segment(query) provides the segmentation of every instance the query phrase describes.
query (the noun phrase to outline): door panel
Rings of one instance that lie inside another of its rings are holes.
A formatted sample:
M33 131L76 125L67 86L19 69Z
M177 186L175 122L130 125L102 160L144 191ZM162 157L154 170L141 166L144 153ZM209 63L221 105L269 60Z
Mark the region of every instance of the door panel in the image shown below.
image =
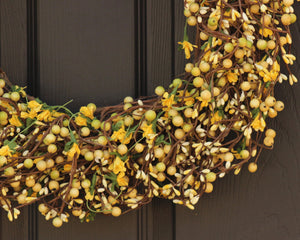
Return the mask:
M62 104L71 99L75 100L70 106L77 108L81 105L93 102L100 106L119 103L126 95L134 95L134 82L135 78L134 67L134 0L119 1L91 0L86 1L76 0L68 0L64 1L54 0L47 0L38 2L38 28L40 83L40 96L50 104Z
M182 73L186 62L183 52L177 50L177 42L182 40L184 21L182 0L112 0L108 1L102 0L45 0L41 1L33 0L0 0L0 57L1 67L6 71L13 82L24 86L29 85L30 93L40 97L50 104L62 104L73 98L70 107L76 112L79 106L93 102L100 106L119 103L125 96L152 95L156 85L168 86L172 78ZM264 151L260 158L258 172L254 174L248 173L245 166L240 176L229 175L214 184L214 192L201 198L194 211L173 204L169 200L154 199L152 203L138 210L117 218L102 215L98 215L94 222L81 224L78 219L73 218L59 229L53 228L50 221L46 221L37 211L35 206L23 209L20 219L11 224L7 219L5 211L1 210L0 239L101 239L178 240L190 238L199 239L298 239L300 235L299 225L300 208L298 203L300 199L299 182L299 159L300 115L300 88L299 84L292 88L286 83L276 88L276 96L286 103L286 109L270 124L278 131L273 151ZM292 27L295 43L300 37L300 23ZM298 60L294 70L300 78L300 64ZM294 43L293 51L300 57L300 51ZM296 11L300 13L298 4ZM195 33L190 32L190 38Z

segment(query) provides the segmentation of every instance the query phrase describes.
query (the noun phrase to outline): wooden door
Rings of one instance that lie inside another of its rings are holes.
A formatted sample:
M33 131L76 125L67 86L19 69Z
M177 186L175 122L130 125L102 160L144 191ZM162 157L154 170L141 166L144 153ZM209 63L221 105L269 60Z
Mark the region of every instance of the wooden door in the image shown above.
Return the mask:
M167 86L173 77L184 71L184 55L177 51L177 41L181 41L184 22L182 0L42 0L0 0L0 64L13 82L23 86L27 85L30 93L41 98L50 104L62 104L73 98L71 108L75 110L81 105L93 102L100 106L119 103L125 96L151 95L155 86L160 85ZM265 151L260 158L258 172L251 175L244 168L239 176L229 175L216 183L215 190L212 194L203 196L194 211L176 206L165 200L155 199L147 206L118 218L99 215L93 223L81 223L72 217L70 222L57 230L36 211L36 206L31 206L24 209L19 219L13 223L8 222L5 213L1 209L0 239L41 239L108 239L170 240L199 239L300 239L300 190L299 186L300 154L297 150L300 145L300 88L299 84L292 88L287 84L282 84L276 88L276 95L286 103L286 109L270 124L278 131L274 151ZM300 49L296 47L300 37L300 21L292 27L295 42L293 52L300 58ZM300 79L299 60L293 70ZM300 13L299 3L295 8Z

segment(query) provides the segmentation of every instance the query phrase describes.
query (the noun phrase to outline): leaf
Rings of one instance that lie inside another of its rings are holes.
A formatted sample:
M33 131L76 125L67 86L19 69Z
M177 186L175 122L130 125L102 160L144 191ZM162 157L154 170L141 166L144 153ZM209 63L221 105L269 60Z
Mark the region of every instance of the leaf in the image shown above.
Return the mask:
M171 95L175 95L179 86L178 84L172 91L170 94Z
M27 135L30 127L31 127L36 120L29 118L27 118L26 121L26 126L23 132L24 135Z
M96 183L97 176L95 172L94 175L93 174L91 185L89 190L92 196L94 193L94 191Z
M130 136L131 133L136 132L134 131L138 128L138 124L134 126L135 127L130 128L130 125L125 135L125 139Z
M208 39L209 47L212 47L212 41L213 37L211 36L210 35Z
M43 104L43 103L39 98L35 98L35 101L41 104Z
M114 131L118 131L122 126L123 125L123 121L121 120L119 121L112 126L112 130Z
M255 117L259 114L260 110L259 108L256 108L251 111L252 115L252 118L255 119Z
M187 32L187 21L186 21L184 29L184 33L183 40L185 41L189 41L188 35Z
M165 136L162 134L158 136L155 140L155 145L158 145L164 141Z
M12 141L6 140L4 141L4 145L7 145L14 154L16 152L16 148L18 144L14 141L16 140L10 140Z
M70 133L70 138L72 143L77 143L75 136L73 132L74 131L69 131Z
M27 192L27 197L30 197L32 195L33 191L32 187L31 189L30 187Z
M222 116L220 117L225 118L225 114L223 109L219 109L218 112L219 116Z
M179 111L180 111L190 107L193 107L193 105L187 105L189 106L177 107L172 108L176 110Z
M155 134L156 132L156 123L158 119L164 112L162 111L160 112L159 112L154 120L153 119L152 125L152 129Z
M113 193L115 190L115 186L119 187L118 183L117 182L117 175L112 172L108 175L104 175L105 179L107 179L111 180L112 183L110 191L111 190Z
M124 156L121 155L117 152L110 152L111 155L115 155L119 157L122 161L124 161L128 158L127 155L128 154L122 155Z
M265 88L269 88L269 87L271 84L271 82L267 82L265 85Z
M73 147L71 146L75 143L71 141L70 141L66 143L64 148L64 152L67 152Z
M201 47L200 49L203 50L207 47L208 43L209 42L205 42Z

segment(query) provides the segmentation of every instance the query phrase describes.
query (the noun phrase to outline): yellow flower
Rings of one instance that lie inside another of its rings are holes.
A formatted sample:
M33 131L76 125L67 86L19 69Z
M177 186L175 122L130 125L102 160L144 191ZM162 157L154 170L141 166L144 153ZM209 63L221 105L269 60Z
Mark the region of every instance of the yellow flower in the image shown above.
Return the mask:
M215 124L214 123L222 120L223 119L222 116L221 117L218 110L217 112L215 112L211 119L211 124Z
M50 122L54 120L55 119L51 116L51 112L48 110L44 110L44 111L40 113L37 117L37 120L41 121Z
M21 127L23 125L20 121L17 115L13 115L9 120L10 124L16 126L17 127Z
M86 195L85 193L85 199L88 200L92 201L94 198L94 193L93 195L91 194L89 189L86 189L85 191Z
M12 152L8 145L4 145L6 146L2 146L0 150L0 156L10 156L11 157L12 156L11 152Z
M230 83L234 83L238 81L238 77L237 74L234 73L230 71L227 73L227 78Z
M163 109L166 111L167 111L171 109L172 105L176 103L174 100L174 95L172 95L170 96L168 92L165 92L162 99L161 98L162 106L166 107Z
M200 107L199 111L200 111L205 107L207 107L209 103L211 100L212 99L208 100L204 100L200 97L196 97L197 100L201 101ZM196 116L197 114L193 112L193 116Z
M54 110L51 112L53 117L56 118L60 117L60 116L64 115L64 113L55 111Z
M265 37L272 36L273 35L273 31L269 29L265 28L263 30L261 29L260 28L259 33Z
M1 106L4 107L9 111L13 111L14 109L14 107L4 100L1 100Z
M70 150L67 152L67 156L69 161L73 159L75 155L76 154L77 154L77 158L78 157L80 153L80 149L78 145L76 144L78 143L73 143L73 144Z
M63 171L66 172L70 172L72 168L72 165L70 164L65 164L63 168Z
M128 178L126 178L125 173L126 172L120 172L117 177L117 182L120 187L124 186L128 186Z
M184 42L178 42L178 44L182 45L182 48L185 52L186 59L190 59L190 52L193 51L193 47L197 48L197 46L192 44L187 41L182 41Z
M195 100L188 91L185 92L185 96L183 96L183 92L185 91L181 90L179 91L178 92L178 96L182 98L179 99L182 99L185 103L186 107L187 106L193 105Z
M75 123L79 126L87 126L87 119L81 116L77 116L75 119Z
M29 118L33 119L37 116L37 112L33 110L32 109L29 113L25 112L21 112L21 118L25 119Z
M37 101L33 100L29 102L28 103L28 107L31 109L36 111L36 112L40 111L41 107L42 109L42 104L39 104Z
M114 160L114 162L109 166L109 170L111 170L116 174L118 174L120 172L124 172L126 171L125 162L124 162L118 157L117 156Z
M126 133L124 125L122 125L118 131L114 131L111 137L114 141L120 141L121 143L128 144L130 141L132 137L132 133L130 134L126 138Z
M80 108L80 113L81 113L85 116L91 119L93 119L94 118L93 113L93 111L89 108L84 106Z
M144 121L141 127L141 130L143 130L143 137L150 138L150 136L152 136L154 134L152 126L152 124L149 124L149 125L145 122Z
M259 131L263 132L265 127L266 127L266 124L263 118L264 117L259 116L261 115L259 113L255 118L251 125L255 131L261 130Z

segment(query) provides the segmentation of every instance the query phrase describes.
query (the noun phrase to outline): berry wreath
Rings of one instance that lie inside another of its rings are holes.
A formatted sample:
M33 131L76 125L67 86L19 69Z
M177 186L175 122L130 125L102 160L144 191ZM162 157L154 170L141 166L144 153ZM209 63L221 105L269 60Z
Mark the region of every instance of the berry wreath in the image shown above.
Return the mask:
M194 52L192 62L187 64L183 76L174 80L166 91L161 85L155 89L156 97L147 97L136 100L127 96L122 104L98 108L92 103L80 108L79 112L73 113L65 106L51 106L26 94L23 88L11 84L5 73L1 70L0 91L0 173L0 202L10 221L17 218L23 206L38 202L40 211L47 220L52 219L54 226L59 227L68 220L71 213L83 221L93 220L96 213L110 214L116 217L131 210L138 208L150 202L153 197L165 198L193 209L203 193L213 192L213 182L231 171L238 175L243 164L248 162L248 170L254 173L257 169L257 160L263 148L272 149L276 131L266 127L265 118L273 118L284 109L284 103L274 98L274 86L286 80L292 85L298 80L291 72L289 67L295 60L295 56L290 53L292 40L289 25L296 21L292 0L275 1L271 0L185 0L184 14L187 18L183 41L179 43L188 60ZM188 26L196 27L196 40L194 44L189 42L186 32ZM280 72L280 62L281 58L287 67L288 76Z

